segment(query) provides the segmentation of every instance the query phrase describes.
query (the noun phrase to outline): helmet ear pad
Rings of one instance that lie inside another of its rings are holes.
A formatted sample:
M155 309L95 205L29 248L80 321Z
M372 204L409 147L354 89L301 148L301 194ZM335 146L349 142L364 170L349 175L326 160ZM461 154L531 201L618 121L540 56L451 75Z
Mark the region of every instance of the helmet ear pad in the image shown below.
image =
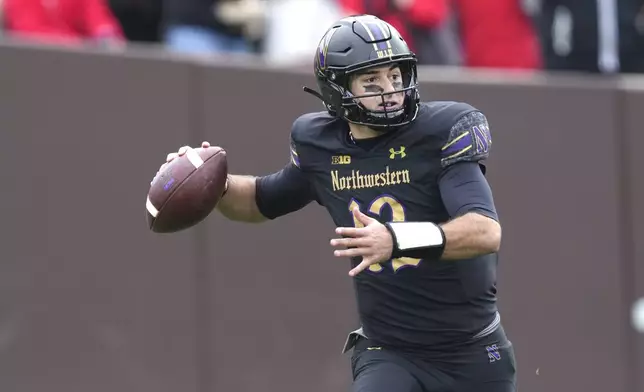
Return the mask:
M326 107L333 115L339 117L343 117L344 111L344 106L345 88L340 86L333 82L326 80L322 80L318 79L318 85Z

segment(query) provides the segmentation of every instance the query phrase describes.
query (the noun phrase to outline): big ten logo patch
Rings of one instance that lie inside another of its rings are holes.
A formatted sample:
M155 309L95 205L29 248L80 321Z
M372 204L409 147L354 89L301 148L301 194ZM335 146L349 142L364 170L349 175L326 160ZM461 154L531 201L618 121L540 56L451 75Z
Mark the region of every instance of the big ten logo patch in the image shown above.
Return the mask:
M331 160L331 164L336 165L346 165L351 163L351 157L347 155L341 155L339 156L332 156Z

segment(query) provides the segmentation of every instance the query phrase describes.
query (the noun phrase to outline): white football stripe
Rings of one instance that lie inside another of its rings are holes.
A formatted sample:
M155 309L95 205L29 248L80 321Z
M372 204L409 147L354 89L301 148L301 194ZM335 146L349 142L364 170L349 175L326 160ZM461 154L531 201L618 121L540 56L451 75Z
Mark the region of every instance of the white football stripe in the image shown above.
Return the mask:
M146 208L149 213L154 217L156 218L159 212L148 197L146 203Z
M186 155L186 156L191 163L197 168L204 164L203 160L197 152L197 151L191 148L187 150Z

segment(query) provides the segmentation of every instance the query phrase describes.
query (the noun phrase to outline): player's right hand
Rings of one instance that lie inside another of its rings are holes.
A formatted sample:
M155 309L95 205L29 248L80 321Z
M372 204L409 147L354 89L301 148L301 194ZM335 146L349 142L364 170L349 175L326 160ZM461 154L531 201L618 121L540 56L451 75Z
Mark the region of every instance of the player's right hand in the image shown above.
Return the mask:
M166 158L166 162L161 165L154 177L151 183L153 183L156 178L167 166L171 162L175 159L179 157L184 155L188 150L193 147L187 146L182 146L177 152L169 153ZM203 141L201 144L201 148L206 148L210 147L210 143L207 141Z

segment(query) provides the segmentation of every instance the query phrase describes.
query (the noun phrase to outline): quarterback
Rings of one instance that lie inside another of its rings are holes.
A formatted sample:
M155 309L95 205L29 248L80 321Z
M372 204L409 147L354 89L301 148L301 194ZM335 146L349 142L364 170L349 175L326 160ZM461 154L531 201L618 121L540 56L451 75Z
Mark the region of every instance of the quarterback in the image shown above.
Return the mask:
M490 155L492 140L488 121L481 111L467 103L444 101L421 102L418 88L416 59L403 38L390 24L368 14L341 19L324 34L315 53L314 71L319 91L305 89L323 101L325 111L302 115L294 121L290 135L290 160L280 171L264 176L229 175L226 190L216 209L229 220L257 223L276 219L315 202L327 210L338 229L329 245L336 257L350 260L349 276L354 280L360 323L348 336L343 351L350 352L354 392L516 392L516 367L513 347L503 328L496 300L497 253L501 243L501 229L483 161ZM187 152L190 147L185 146L167 156L167 162Z

